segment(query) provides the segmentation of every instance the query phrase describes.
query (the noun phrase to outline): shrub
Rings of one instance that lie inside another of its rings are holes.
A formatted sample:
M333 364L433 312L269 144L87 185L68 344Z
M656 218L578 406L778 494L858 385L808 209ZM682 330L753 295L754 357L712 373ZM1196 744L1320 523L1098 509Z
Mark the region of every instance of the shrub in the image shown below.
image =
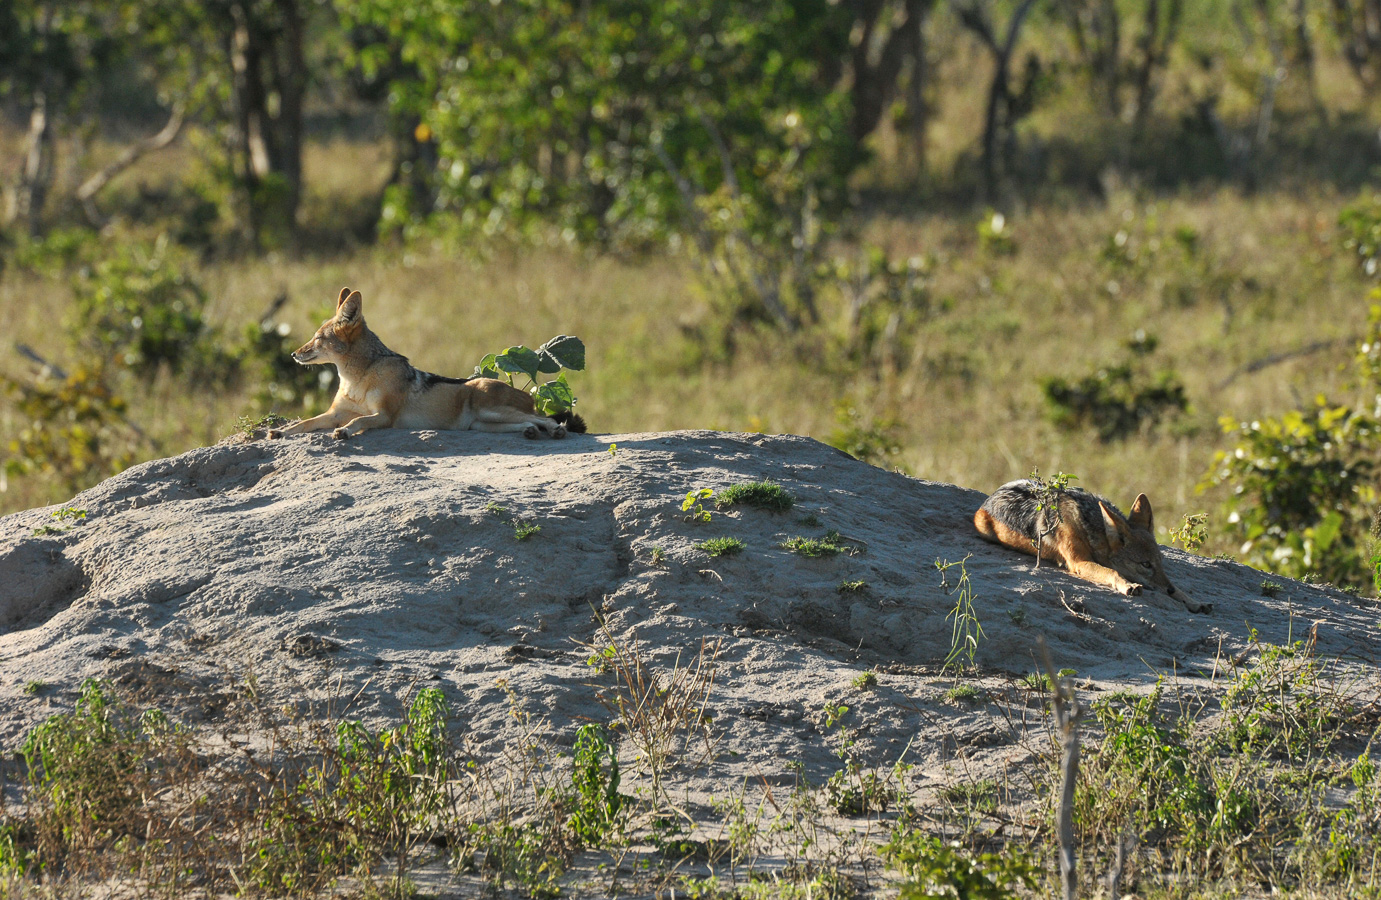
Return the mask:
M1379 425L1370 415L1346 406L1331 405L1319 397L1313 409L1291 411L1280 417L1247 422L1225 417L1221 420L1224 433L1235 436L1235 445L1216 454L1204 484L1230 487L1226 505L1229 531L1241 540L1244 562L1297 579L1310 573L1344 585L1366 583L1360 554L1377 494L1371 480Z
M188 367L206 328L203 313L207 294L188 274L186 264L169 245L165 236L150 244L121 245L108 256L78 271L73 280L74 310L68 327L77 341L143 377L150 377L164 364L177 371Z
M1170 369L1151 374L1143 361L1158 345L1155 338L1139 331L1126 345L1129 359L1120 363L1102 367L1074 381L1058 376L1043 379L1041 386L1048 405L1048 416L1053 423L1062 428L1093 427L1104 442L1126 438L1146 425L1153 425L1166 416L1182 413L1189 406L1185 390L1177 375Z
M8 443L10 456L4 464L7 475L36 475L59 482L66 490L78 491L131 465L148 442L126 417L127 402L114 392L104 371L82 367L64 377L43 373L28 381L0 374L0 387L10 396L20 417L18 432Z

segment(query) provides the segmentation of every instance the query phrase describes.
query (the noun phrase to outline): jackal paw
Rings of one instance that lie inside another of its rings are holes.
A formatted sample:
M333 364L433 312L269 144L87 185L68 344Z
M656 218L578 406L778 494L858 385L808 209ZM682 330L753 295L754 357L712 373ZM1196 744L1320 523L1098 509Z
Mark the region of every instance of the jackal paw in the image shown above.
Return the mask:
M344 440L350 437L348 430L344 427L339 427L333 430L332 435L336 440Z
M1143 585L1136 583L1127 582L1119 587L1119 592L1127 596L1139 596L1143 590Z
M278 429L268 429L265 435L266 439L278 439L283 437L283 432Z
M558 439L565 438L567 435L567 428L562 424L557 424L551 433L551 438Z
M539 432L537 425L530 424L524 429L523 434L526 439L537 439Z

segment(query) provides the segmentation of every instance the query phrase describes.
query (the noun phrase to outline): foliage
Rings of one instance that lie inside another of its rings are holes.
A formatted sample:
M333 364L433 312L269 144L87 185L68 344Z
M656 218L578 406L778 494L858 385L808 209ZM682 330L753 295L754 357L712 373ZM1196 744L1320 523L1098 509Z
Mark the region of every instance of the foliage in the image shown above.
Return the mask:
M851 556L861 552L861 547L855 542L843 537L837 531L830 529L824 536L817 538L798 536L789 537L778 545L783 549L810 558L815 558L843 553Z
M827 63L817 51L838 40L839 12L823 3L748 3L743 0L649 4L628 0L575 4L565 0L529 0L497 6L480 0L431 0L420 7L409 0L353 0L343 6L349 26L372 29L379 40L359 51L365 69L381 70L397 54L409 63L389 93L393 111L422 120L439 159L440 209L454 210L463 229L484 234L533 233L550 224L564 240L635 244L659 238L698 213L718 222L741 216L766 249L781 220L799 215L799 200L811 192L817 203L839 203L846 175L859 157L847 137L845 100L830 88Z
M941 587L947 594L957 591L956 605L945 618L954 620L951 638L951 646L941 670L948 671L952 666L959 668L961 655L967 660L968 667L972 669L979 642L985 635L973 604L974 593L965 564L971 554L956 562L935 560L935 566L941 575ZM948 571L956 565L959 569L958 583L952 588L948 581Z
M1184 514L1181 525L1170 530L1171 539L1181 544L1185 550L1192 553L1197 551L1203 544L1208 537L1207 520L1207 514L1203 513Z
M841 294L846 306L848 333L847 348L851 358L861 363L872 362L896 368L904 364L905 351L909 345L907 338L932 315L932 279L937 268L934 257L915 255L903 260L892 258L880 247L868 246L859 250L855 257L838 255L817 269L817 280L822 288Z
M305 892L325 877L386 848L401 853L418 839L431 835L446 801L452 749L447 732L449 707L441 690L430 688L417 692L402 724L375 732L355 719L337 724L335 752L322 756L296 779L273 780L261 801L243 878L268 892Z
M244 326L240 343L235 352L239 370L251 384L256 385L254 400L256 407L265 411L321 408L334 392L338 375L334 366L301 366L290 355L300 344L290 324L270 316ZM310 320L321 321L331 316L331 312L322 310Z
M1049 408L1048 415L1053 423L1064 428L1092 427L1103 442L1123 439L1150 425L1186 410L1189 402L1183 385L1174 371L1164 370L1152 375L1140 360L1148 351L1139 348L1154 347L1154 341L1142 340L1131 344L1132 356L1125 362L1099 367L1089 374L1072 381L1058 375L1041 380L1041 387Z
M603 847L617 836L626 817L625 798L618 791L621 779L617 752L602 726L592 723L578 727L574 748L570 804L572 808L567 823L580 844L587 847Z
M867 590L869 586L868 582L861 580L849 580L841 581L837 588L837 592L841 594L854 594L861 593Z
M85 521L87 514L86 510L73 507L64 507L49 514L51 522L35 528L33 532L34 536L41 536L65 533Z
M578 371L585 368L585 346L579 338L558 334L534 350L522 346L510 347L500 353L486 355L475 368L475 375L506 380L510 385L514 384L513 375L522 375L528 378L526 389L532 397L535 409L540 415L549 416L572 409L576 402L563 369ZM545 380L540 376L556 374L554 379Z
M127 402L111 389L106 372L80 367L64 378L45 372L28 381L0 374L0 387L9 395L22 422L9 443L10 458L5 461L5 473L12 475L36 474L59 483L68 490L77 491L132 464L147 445L146 439L125 417Z
M705 524L710 523L712 516L711 512L703 507L703 503L713 498L714 494L713 490L709 488L702 488L689 491L681 503L680 510L684 513L683 520L690 523Z
M722 536L705 540L695 545L711 557L728 556L735 556L742 552L745 546L740 539L730 536Z
M842 399L836 404L835 417L839 426L826 438L826 443L870 465L881 466L889 464L902 450L898 434L901 424L893 418L865 418L853 403Z
M524 541L541 532L542 528L540 524L514 519L513 522L515 540Z
M769 481L732 484L713 495L716 507L721 508L737 505L750 506L774 512L786 512L794 505L794 498L787 490L775 483Z
M112 696L109 685L91 679L84 682L73 713L54 716L31 731L19 749L26 764L30 783L40 790L50 805L48 815L69 846L107 841L119 836L115 831L128 812L141 801L147 767L155 764L161 752L160 745L177 738L167 718L154 710L140 716Z
M1020 852L968 854L958 843L946 843L935 837L900 825L895 828L888 842L879 848L880 855L907 878L900 896L906 900L937 900L942 897L960 900L1015 900L1023 889L1036 890L1040 869L1031 858Z
M152 377L162 365L178 371L205 360L196 359L206 327L203 315L206 298L205 290L189 275L187 266L163 236L151 245L118 246L90 266L81 267L72 281L75 303L69 329L75 338L101 358L110 358L144 378ZM201 377L212 378L211 372L203 372Z
M1295 641L1287 645L1274 645L1260 641L1252 633L1256 657L1247 666L1236 670L1222 703L1225 714L1225 727L1219 738L1235 751L1297 759L1310 757L1328 749L1337 738L1340 726L1352 713L1349 703L1326 677L1326 664L1315 655L1312 641Z
M1226 519L1232 533L1242 540L1241 553L1246 563L1298 579L1310 572L1335 583L1354 584L1361 582L1360 544L1369 526L1376 493L1371 478L1378 428L1373 416L1353 408L1330 404L1320 396L1312 409L1290 411L1280 417L1240 422L1227 416L1220 420L1225 434L1235 437L1234 447L1217 452L1204 484L1230 486Z
M1060 526L1062 519L1060 500L1070 481L1078 478L1060 471L1047 480L1040 477L1038 467L1033 469L1028 479L1035 494L1036 508L1037 533L1034 547L1036 559L1035 568L1039 568L1042 557L1044 540Z
M1339 226L1343 234L1343 247L1355 255L1359 266L1367 276L1378 276L1378 262L1381 258L1381 197L1374 196L1348 205L1339 215Z

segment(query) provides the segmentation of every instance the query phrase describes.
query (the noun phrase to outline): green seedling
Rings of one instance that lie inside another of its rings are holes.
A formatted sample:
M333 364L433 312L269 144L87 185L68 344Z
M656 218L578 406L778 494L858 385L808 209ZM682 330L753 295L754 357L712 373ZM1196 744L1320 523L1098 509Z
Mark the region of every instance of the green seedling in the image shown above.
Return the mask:
M66 507L49 514L53 522L37 527L33 532L33 536L42 536L65 533L84 521L87 515L87 510L70 507Z
M708 488L689 491L681 504L681 511L685 513L684 520L691 523L706 524L710 522L712 517L710 511L703 508L703 502L710 500L714 495L713 489Z

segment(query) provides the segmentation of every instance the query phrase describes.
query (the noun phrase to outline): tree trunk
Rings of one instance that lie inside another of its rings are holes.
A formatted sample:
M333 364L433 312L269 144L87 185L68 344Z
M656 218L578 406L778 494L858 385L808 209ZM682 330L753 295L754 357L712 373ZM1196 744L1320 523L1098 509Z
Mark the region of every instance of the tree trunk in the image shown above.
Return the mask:
M999 43L995 28L982 7L976 3L967 3L956 7L961 23L972 31L986 47L993 59L995 71L989 88L985 114L981 164L983 181L980 200L992 203L999 193L999 147L1006 143L1004 134L1016 124L1012 119L1013 96L1010 83L1010 65L1024 21L1036 0L1022 0L1008 21L1005 37Z
M18 181L9 199L6 218L8 225L22 224L30 235L36 235L41 231L42 214L52 180L54 168L52 144L52 129L45 92L40 88L34 95L26 141L25 158Z
M232 72L231 86L233 114L232 167L240 183L248 236L256 245L279 244L293 239L302 187L302 118L307 75L303 49L304 22L296 0L275 0L268 4L257 4L252 0L232 0L226 9L228 29L225 39Z

